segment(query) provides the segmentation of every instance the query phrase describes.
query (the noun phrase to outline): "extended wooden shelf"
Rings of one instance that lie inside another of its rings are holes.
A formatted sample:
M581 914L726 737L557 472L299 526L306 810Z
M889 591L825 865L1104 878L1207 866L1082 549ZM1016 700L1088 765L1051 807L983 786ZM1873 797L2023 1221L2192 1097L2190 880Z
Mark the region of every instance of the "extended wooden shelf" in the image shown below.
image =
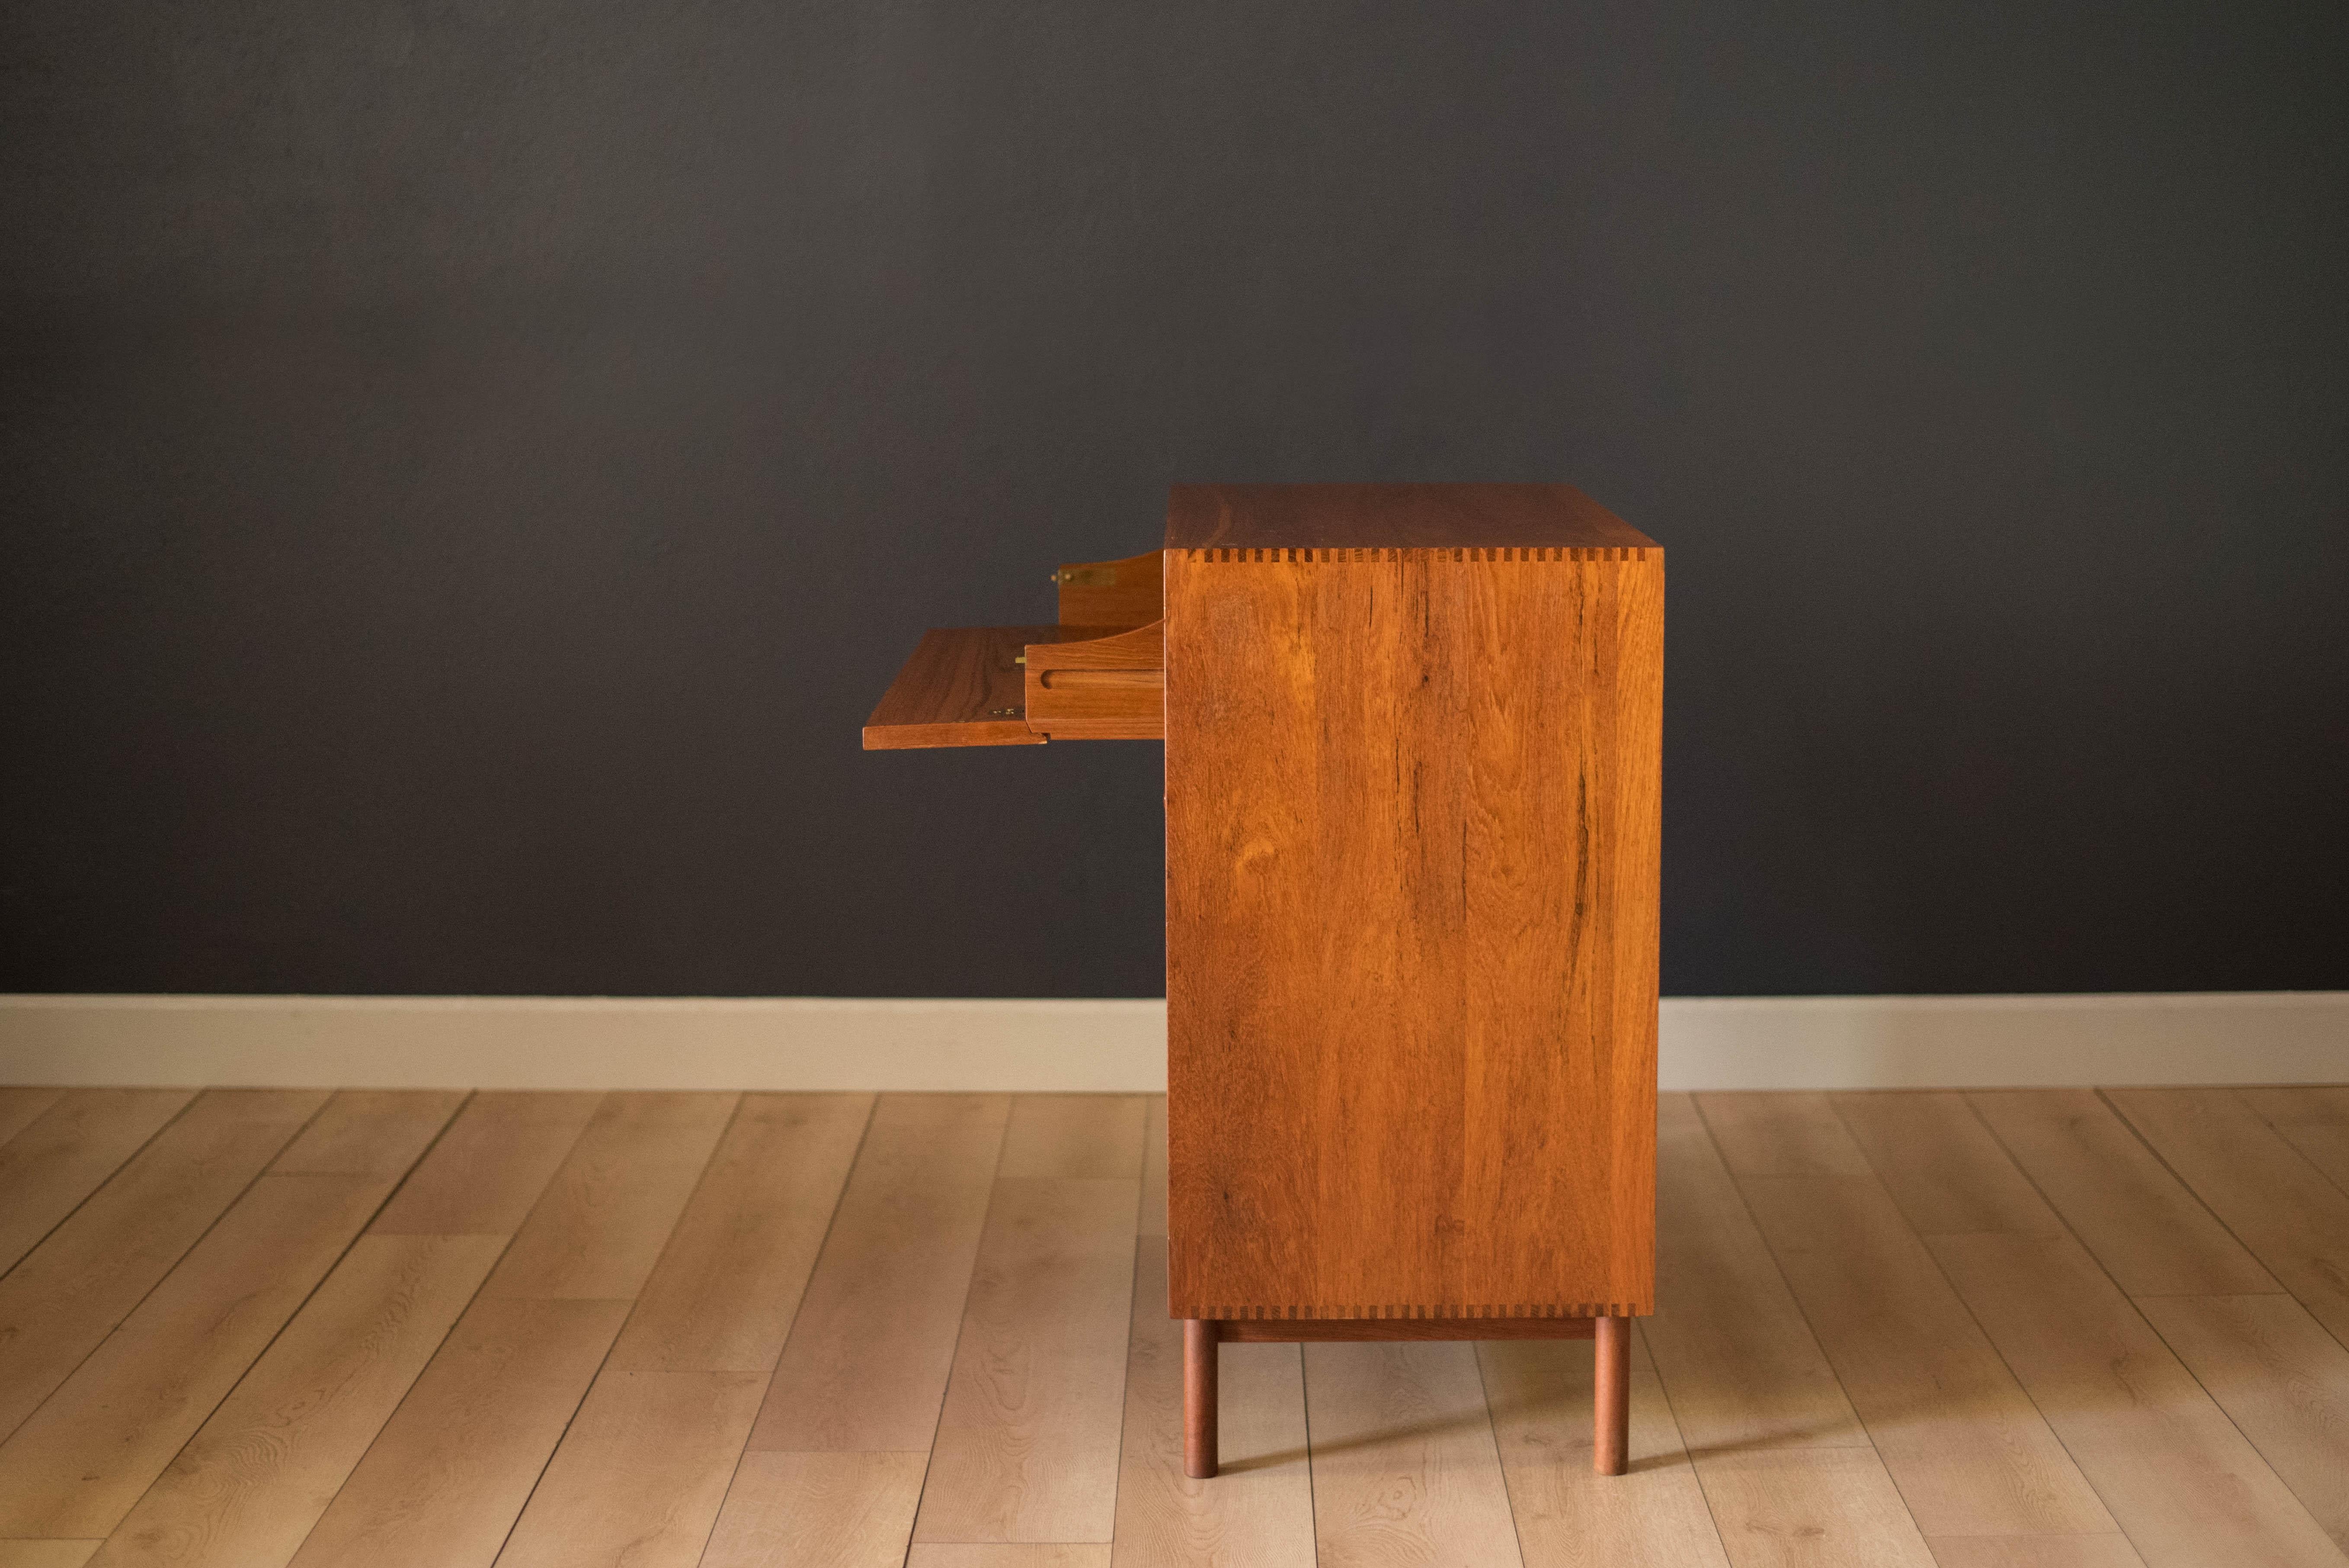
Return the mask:
M1113 627L1063 624L935 629L926 633L864 727L864 749L885 749L1042 744L1050 738L1155 738L1163 736L1163 673L1159 655L1155 626L1131 632ZM1047 658L1044 650L1066 645L1065 654Z

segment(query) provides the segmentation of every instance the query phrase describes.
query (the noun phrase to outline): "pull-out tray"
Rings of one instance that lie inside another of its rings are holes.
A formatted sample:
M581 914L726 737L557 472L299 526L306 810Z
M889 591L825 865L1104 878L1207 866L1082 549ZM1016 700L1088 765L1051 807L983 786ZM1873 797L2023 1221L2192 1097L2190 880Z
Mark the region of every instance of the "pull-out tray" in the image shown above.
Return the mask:
M862 735L864 749L1043 744L1050 727L1031 728L1027 716L1028 677L1021 662L1028 645L1085 642L1118 636L1123 628L1071 624L939 629L928 631L868 719Z

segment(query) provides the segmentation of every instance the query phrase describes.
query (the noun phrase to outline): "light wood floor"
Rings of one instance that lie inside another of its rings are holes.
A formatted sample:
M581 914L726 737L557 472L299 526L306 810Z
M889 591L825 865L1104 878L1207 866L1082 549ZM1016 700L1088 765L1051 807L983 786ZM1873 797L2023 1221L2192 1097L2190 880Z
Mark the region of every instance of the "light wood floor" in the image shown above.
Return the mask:
M1826 1565L2054 1568L2344 1564L2349 1506L2349 1088L1668 1096L1661 1110L1659 1300L1634 1339L1634 1473L1609 1481L1589 1475L1587 1343L1225 1347L1222 1480L1190 1483L1179 1472L1179 1336L1164 1316L1162 1102L1147 1098L0 1089L0 1568L161 1563L258 1568L811 1564L970 1568L1140 1568L1142 1564Z

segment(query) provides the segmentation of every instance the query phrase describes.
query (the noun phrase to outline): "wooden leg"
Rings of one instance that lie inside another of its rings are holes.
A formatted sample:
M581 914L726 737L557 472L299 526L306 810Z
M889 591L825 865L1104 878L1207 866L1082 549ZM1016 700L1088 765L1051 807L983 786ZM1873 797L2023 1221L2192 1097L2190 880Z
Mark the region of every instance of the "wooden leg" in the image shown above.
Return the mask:
M1630 1319L1621 1317L1599 1317L1594 1324L1595 1376L1594 1380L1594 1472L1603 1476L1621 1476L1628 1470L1629 1408Z
M1219 1346L1216 1323L1210 1320L1185 1319L1184 1324L1184 1441L1185 1474L1194 1479L1208 1479L1217 1475L1218 1378Z

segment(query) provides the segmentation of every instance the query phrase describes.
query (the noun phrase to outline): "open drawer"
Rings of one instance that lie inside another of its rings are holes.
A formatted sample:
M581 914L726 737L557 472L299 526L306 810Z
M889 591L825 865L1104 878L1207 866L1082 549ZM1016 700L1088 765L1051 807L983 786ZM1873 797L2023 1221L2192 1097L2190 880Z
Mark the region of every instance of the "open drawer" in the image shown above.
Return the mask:
M1041 744L1052 738L1164 738L1164 693L1162 557L1156 552L1123 561L1064 565L1052 573L1059 589L1061 624L956 628L928 631L874 711L862 732L864 749Z

